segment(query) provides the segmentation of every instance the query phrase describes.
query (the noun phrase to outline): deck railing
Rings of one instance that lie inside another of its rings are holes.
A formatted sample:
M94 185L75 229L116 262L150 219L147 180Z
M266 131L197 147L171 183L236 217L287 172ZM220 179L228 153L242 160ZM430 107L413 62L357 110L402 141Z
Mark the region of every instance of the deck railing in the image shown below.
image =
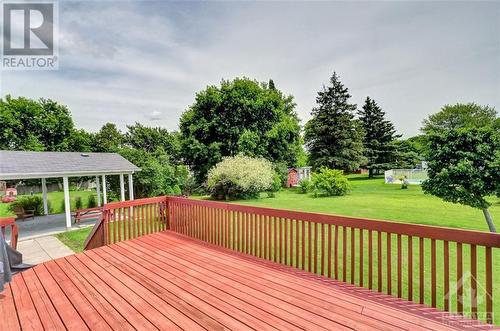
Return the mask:
M89 249L126 240L135 238L143 235L161 231L167 229L167 197L163 196L159 197L111 203L106 204L102 209L102 218L97 221L91 233L88 237L84 245L85 249Z
M106 205L102 225L102 244L112 243L168 228L181 234L233 250L283 264L390 295L492 323L493 319L493 296L500 297L499 286L493 289L494 279L500 283L500 267L492 262L500 260L500 234L348 217L246 206L236 204L172 197L161 197Z
M14 249L18 248L17 247L18 235L18 228L14 217L2 217L4 218L0 218L0 234L5 238L3 239L9 240L9 238L7 238L7 232L6 230L10 228L10 246Z

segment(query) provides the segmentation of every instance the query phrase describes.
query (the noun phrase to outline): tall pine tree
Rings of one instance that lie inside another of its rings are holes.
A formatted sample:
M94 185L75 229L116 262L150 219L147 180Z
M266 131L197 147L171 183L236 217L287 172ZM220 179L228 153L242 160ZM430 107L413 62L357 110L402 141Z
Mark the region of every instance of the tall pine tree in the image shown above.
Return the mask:
M317 106L312 111L312 119L308 121L305 127L305 142L310 154L310 163L314 168L325 167L347 171L352 171L356 169L364 162L362 138L362 131L353 117L357 107L349 102L350 95L347 88L341 83L338 76L335 72L330 79L330 86L324 86L322 91L318 92L316 100Z
M380 170L385 170L391 168L396 158L396 146L393 141L401 135L396 135L396 131L393 124L388 120L385 119L385 113L372 98L367 97L363 109L357 112L364 132L363 147L364 145L364 154L367 160L365 165L369 170L369 178L373 177L374 172Z

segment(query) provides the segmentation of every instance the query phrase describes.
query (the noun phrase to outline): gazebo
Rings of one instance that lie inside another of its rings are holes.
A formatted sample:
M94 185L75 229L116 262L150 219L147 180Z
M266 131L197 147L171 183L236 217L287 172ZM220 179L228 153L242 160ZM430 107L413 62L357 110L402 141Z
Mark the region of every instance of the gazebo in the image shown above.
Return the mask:
M134 200L133 183L133 174L141 169L116 153L90 153L68 152L42 152L20 151L0 151L0 180L8 180L41 179L44 213L48 215L47 193L46 178L63 178L63 184L65 208L66 227L71 229L71 218L69 184L69 177L80 177L95 176L97 192L98 204L100 207L101 195L101 182L102 184L102 199L105 204L107 202L106 181L106 176L111 176L115 175L119 176L120 184L120 197L123 202L125 199L125 190L124 175L128 175L128 183L129 199Z

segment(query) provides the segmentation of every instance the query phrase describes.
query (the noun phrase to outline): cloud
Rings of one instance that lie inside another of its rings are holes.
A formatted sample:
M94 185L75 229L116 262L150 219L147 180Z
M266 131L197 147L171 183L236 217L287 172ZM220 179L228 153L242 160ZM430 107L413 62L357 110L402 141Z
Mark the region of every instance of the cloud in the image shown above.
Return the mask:
M162 119L163 115L161 112L157 111L154 111L146 118L150 121L158 121Z
M262 81L272 78L285 93L294 95L298 114L305 123L314 104L316 94L335 69L351 93L353 102L360 104L368 94L381 105L400 132L408 136L416 134L424 117L438 110L443 104L470 101L500 107L500 3L487 2L222 2L91 1L60 1L60 62L58 72L2 72L2 95L8 94L32 97L49 97L68 105L78 126L94 131L107 122L112 121L122 128L129 124L146 120L173 130L177 129L178 120L183 111L192 104L196 93L208 85L243 75Z

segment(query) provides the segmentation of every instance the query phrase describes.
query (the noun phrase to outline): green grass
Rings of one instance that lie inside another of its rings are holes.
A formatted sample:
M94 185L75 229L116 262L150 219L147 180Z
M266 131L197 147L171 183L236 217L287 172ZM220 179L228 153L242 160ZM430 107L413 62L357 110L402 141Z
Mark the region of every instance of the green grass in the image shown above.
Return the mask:
M407 190L400 189L400 185L390 184L384 184L383 178L369 179L365 176L349 176L352 189L348 195L340 197L322 197L314 198L312 194L300 194L298 189L285 189L277 193L275 198L262 197L258 199L239 201L234 203L274 208L343 215L411 223L477 230L489 231L481 211L467 206L446 202L436 197L424 194L420 186L411 184ZM500 229L500 198L491 198L492 205L489 211Z
M83 252L83 246L84 242L90 233L93 227L87 227L82 229L60 233L55 236L68 247L75 252Z
M48 212L51 214L55 214L64 213L64 203L63 205L64 197L64 193L61 191L54 192L48 192L48 199L50 211ZM93 194L96 194L95 191L86 191L81 190L77 191L70 191L70 204L73 211L75 208L75 197L82 197L82 202L83 208L87 208L88 202L88 197ZM11 216L15 215L8 209L10 204L6 203L0 203L0 217L5 216ZM42 194L34 194L40 196ZM18 198L22 198L21 194Z

